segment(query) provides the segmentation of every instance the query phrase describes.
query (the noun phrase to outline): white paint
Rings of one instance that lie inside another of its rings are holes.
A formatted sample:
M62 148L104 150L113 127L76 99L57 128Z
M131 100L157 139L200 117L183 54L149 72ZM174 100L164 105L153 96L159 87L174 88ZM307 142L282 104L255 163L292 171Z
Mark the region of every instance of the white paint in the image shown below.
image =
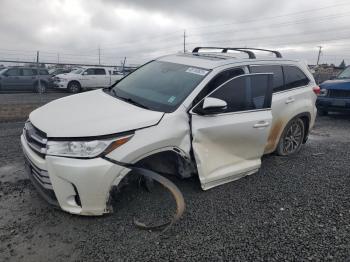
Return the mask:
M146 110L123 101L104 93L102 90L96 90L66 97L56 100L37 109L30 114L29 118L33 125L45 132L48 137L75 137L98 136L118 133L137 129L155 125L159 122L164 113L148 110Z

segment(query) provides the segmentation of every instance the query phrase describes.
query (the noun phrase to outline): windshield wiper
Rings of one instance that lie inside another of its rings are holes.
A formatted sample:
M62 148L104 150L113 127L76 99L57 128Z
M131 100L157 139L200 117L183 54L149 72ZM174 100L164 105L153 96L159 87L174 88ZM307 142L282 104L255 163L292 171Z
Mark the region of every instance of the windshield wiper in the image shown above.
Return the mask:
M130 98L127 98L117 95L117 91L116 93L115 89L111 89L111 90L113 93L113 94L115 97L120 99L124 101L137 106L145 109L149 109L150 108Z

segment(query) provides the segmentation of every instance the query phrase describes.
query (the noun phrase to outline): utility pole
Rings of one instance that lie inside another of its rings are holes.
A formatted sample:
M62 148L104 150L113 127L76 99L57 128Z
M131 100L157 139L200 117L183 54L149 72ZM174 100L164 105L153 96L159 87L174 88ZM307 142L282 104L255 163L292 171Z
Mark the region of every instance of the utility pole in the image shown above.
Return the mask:
M57 64L59 64L60 60L60 55L61 54L57 53Z
M322 46L318 46L319 50L318 52L317 65L319 65L319 62L322 51Z
M184 30L183 41L183 51L185 54L186 50L186 30Z
M98 54L99 66L101 63L101 50L99 45L98 47Z
M42 91L41 88L41 84L39 70L39 51L37 51L37 60L36 58L37 72L38 86L38 90L37 90L41 95Z
M124 74L124 70L126 61L126 57L124 57L124 60L122 66L122 71Z

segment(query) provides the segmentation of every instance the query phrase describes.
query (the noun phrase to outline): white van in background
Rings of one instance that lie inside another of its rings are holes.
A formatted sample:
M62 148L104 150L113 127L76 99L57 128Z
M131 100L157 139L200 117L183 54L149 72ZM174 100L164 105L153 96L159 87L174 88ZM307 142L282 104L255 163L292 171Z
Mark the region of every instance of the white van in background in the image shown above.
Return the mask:
M81 67L75 69L69 73L56 75L54 78L54 88L65 89L72 93L77 93L85 89L102 88L110 86L123 77L123 74L117 74L116 70L112 68L102 67Z

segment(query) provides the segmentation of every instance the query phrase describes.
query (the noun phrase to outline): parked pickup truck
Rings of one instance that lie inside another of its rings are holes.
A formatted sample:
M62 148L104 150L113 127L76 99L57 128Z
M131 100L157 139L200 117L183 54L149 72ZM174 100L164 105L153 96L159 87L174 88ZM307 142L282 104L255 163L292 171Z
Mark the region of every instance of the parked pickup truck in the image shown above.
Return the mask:
M319 115L326 115L330 112L350 112L350 67L345 68L335 79L323 82L320 86L321 90L316 102L317 107Z
M111 68L95 67L80 67L82 68L77 68L69 73L56 75L54 78L54 88L66 89L72 93L77 93L84 89L98 88L102 88L107 87L113 84L124 76L121 74L117 74L115 70Z

